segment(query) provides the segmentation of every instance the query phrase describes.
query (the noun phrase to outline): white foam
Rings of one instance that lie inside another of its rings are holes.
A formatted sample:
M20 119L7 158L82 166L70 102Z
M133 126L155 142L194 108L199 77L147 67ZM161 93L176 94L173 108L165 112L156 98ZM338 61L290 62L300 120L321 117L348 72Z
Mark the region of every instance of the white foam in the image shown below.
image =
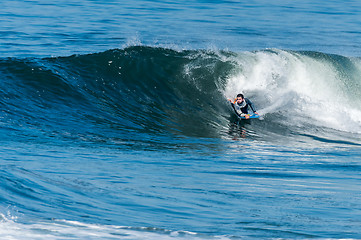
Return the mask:
M302 121L321 126L349 132L361 133L361 107L354 102L361 102L361 96L357 96L348 92L350 82L346 78L342 79L342 75L335 67L333 62L323 58L313 58L303 54L278 50L264 51L242 53L236 58L238 69L229 79L224 92L226 98L232 98L238 93L243 93L253 101L259 107L258 112L262 115L279 112L292 117L288 119L290 124L302 124ZM361 65L360 61L353 60L354 67L360 71L353 74L361 74Z
M204 235L186 231L174 231L148 227L133 227L109 225L89 224L75 221L55 220L47 222L27 223L19 223L3 215L0 215L0 239L9 240L33 240L35 239L40 240L44 239L48 240L85 239L123 239L142 240L146 239L151 240L180 240L188 239L192 240L201 239L230 239L222 236L214 236Z

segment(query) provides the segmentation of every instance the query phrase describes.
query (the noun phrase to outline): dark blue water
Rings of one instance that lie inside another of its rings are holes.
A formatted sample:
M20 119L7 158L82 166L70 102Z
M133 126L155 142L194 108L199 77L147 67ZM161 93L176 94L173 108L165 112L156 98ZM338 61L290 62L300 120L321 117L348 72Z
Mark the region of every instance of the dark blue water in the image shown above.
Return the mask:
M361 239L361 147L361 57L360 45L361 3L354 1L332 1L317 3L310 1L151 1L4 1L0 3L1 26L0 31L0 239L324 239ZM249 121L238 121L226 100L241 92L253 101L262 118Z

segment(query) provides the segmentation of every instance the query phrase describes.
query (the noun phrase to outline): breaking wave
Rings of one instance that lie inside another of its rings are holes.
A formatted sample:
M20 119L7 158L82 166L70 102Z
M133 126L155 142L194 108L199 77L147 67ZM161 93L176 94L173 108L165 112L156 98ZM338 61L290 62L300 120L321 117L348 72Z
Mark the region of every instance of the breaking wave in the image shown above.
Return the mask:
M361 59L315 52L301 52L273 49L250 52L241 52L198 50L177 51L169 49L140 46L121 48L93 54L39 59L35 58L18 59L10 58L0 59L1 87L0 91L1 117L1 129L9 139L19 139L44 141L59 139L105 142L128 144L141 141L152 141L156 138L183 137L232 138L234 134L233 128L236 120L226 100L241 92L253 101L262 118L247 125L242 123L239 128L246 128L258 139L267 141L284 135L299 138L309 138L324 141L348 142L358 144L361 131Z

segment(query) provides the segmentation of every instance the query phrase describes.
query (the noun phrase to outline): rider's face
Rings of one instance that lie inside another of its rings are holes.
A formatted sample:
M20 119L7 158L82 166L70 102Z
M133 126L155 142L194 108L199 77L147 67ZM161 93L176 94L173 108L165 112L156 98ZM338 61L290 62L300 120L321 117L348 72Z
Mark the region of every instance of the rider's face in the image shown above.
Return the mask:
M243 98L242 97L238 97L237 99L237 103L241 103L243 100Z

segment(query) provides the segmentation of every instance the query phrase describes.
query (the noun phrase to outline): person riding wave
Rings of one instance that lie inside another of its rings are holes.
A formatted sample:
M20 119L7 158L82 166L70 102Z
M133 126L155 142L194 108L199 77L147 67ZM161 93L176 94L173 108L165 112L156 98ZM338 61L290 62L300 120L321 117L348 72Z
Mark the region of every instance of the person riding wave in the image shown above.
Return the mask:
M257 111L256 110L251 101L247 98L245 98L243 94L238 94L233 103L235 109L239 116L244 117L247 119L249 119L248 108L250 108L253 112L254 114L258 115ZM232 102L229 98L228 100L232 103Z

